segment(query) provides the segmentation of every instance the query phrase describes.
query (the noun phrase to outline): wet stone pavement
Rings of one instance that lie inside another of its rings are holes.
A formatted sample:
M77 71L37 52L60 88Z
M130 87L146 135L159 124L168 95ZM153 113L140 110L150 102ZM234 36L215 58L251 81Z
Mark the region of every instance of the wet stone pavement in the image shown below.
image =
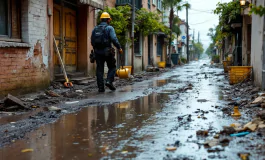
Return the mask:
M263 153L253 150L246 150L251 145L255 145L263 140L251 142L256 133L252 133L244 137L240 137L232 138L228 136L220 135L219 139L224 139L221 145L210 147L205 146L205 141L215 139L213 138L224 126L228 126L232 123L244 121L248 121L248 118L243 118L238 120L224 114L221 110L223 106L227 106L228 102L224 100L222 89L229 87L228 82L223 73L223 69L214 67L209 65L209 60L201 60L175 69L151 80L122 88L114 92L108 92L104 94L91 95L86 101L90 99L97 100L102 100L102 105L98 106L87 106L77 113L64 115L57 122L43 126L32 132L26 134L24 139L15 141L11 144L0 149L0 160L26 160L30 159L35 160L55 160L112 159L180 159L226 159L230 160L239 159L238 153L247 152L251 153L250 159L261 159L265 158ZM104 106L104 102L114 101L118 99L122 102ZM20 152L25 149L33 149L26 152ZM198 130L203 132L198 136ZM204 136L204 131L207 131Z

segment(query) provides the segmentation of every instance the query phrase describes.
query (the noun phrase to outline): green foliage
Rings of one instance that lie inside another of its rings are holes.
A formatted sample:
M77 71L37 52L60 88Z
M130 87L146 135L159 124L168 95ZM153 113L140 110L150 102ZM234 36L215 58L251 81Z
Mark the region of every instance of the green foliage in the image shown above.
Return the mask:
M211 43L207 49L206 52L206 54L210 56L211 55L212 55L215 45L214 43Z
M125 45L129 40L130 39L126 38L125 34L128 30L129 29L128 26L130 23L131 11L131 7L129 6L120 6L116 8L109 8L107 6L104 10L100 11L98 15L97 22L100 23L100 16L102 12L108 12L110 15L112 19L110 25L114 27L118 38L121 45Z
M130 30L131 20L131 7L129 6L119 6L116 8L109 8L107 7L103 10L99 12L97 19L98 25L100 22L100 16L102 12L108 12L110 15L112 19L110 25L114 27L118 38L121 45L125 45L128 42L130 42L130 38L125 36L125 33L129 31ZM166 33L164 34L169 34L170 32L169 28L165 26L162 22L160 22L161 17L161 13L157 12L151 12L143 8L136 12L135 25L135 31L133 32L139 31L145 36L155 33L160 31Z
M172 40L174 40L175 37L174 36L172 33L175 32L178 36L179 30L178 32L178 27L177 29L175 25L174 27L174 16L175 18L174 13L179 10L180 10L184 7L186 7L190 8L190 5L188 3L182 4L183 0L163 0L162 3L163 7L168 9L170 10L169 19L170 26L169 29L170 29L169 32L169 44L171 44ZM169 48L169 54L171 54L170 51L171 51ZM170 48L170 45L169 46Z
M216 62L214 63L219 63L220 57L219 55L213 55L212 57L212 61Z
M140 31L144 36L146 36L152 33L159 32L157 31L162 31L162 32L166 31L166 29L165 25L161 22L160 23L160 18L161 16L159 12L151 12L144 8L142 8L136 12L135 24L135 29L136 31Z
M181 34L181 30L180 29L179 24L181 20L180 21L179 17L174 17L173 22L172 32L176 33L174 34L180 35Z
M187 63L187 59L183 57L181 57L181 62L183 63Z
M265 7L260 5L258 6L256 6L252 4L249 6L251 7L250 12L251 15L253 13L260 16L263 16L265 13Z
M217 5L217 7L214 11L214 15L215 14L219 15L219 23L217 27L215 29L215 34L213 35L211 34L211 30L209 35L210 37L212 36L213 43L215 43L218 41L222 41L223 39L224 38L230 36L232 33L232 29L230 23L229 25L229 21L236 19L236 18L239 14L240 16L241 10L240 4L238 0L227 3L220 3L220 1ZM220 42L219 44L221 44ZM220 45L219 47L221 47Z
M203 44L200 42L194 42L193 45L195 54L203 54L204 52Z
M166 8L170 8L179 6L179 4L183 1L181 0L163 0L162 3L163 7Z

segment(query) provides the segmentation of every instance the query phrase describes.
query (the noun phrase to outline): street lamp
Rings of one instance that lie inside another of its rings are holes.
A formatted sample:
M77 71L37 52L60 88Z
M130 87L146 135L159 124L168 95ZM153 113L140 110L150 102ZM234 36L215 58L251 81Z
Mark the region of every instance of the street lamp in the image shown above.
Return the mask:
M240 0L240 4L243 8L247 8L249 6L250 2L247 0Z
M245 6L246 2L246 0L240 0L240 4L241 6Z

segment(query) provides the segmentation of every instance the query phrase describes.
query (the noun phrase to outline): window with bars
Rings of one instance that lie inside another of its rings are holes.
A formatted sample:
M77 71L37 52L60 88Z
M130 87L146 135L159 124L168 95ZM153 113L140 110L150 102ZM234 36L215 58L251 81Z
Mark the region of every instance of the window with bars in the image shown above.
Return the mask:
M20 24L21 18L21 9L20 11L21 1L19 0L0 0L0 40L3 39L20 39L21 37L21 22Z

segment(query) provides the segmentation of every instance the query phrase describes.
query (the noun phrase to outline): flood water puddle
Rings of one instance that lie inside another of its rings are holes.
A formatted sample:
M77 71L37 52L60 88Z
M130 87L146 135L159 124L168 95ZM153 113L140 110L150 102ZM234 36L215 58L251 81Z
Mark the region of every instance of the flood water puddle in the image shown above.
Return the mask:
M37 159L98 159L114 152L119 152L120 154L124 154L128 151L135 150L135 147L123 149L124 148L116 148L120 142L125 141L130 137L132 137L134 132L138 130L142 126L144 121L148 119L156 113L161 111L164 106L160 102L168 100L168 96L165 93L160 95L155 93L148 96L142 97L136 100L117 103L109 106L91 107L85 108L77 114L71 114L63 116L55 123L44 126L33 132L26 135L26 140L20 140L0 150L0 159L6 160L7 159L11 160L19 158L20 160ZM34 150L33 152L21 153L21 150L29 148Z

